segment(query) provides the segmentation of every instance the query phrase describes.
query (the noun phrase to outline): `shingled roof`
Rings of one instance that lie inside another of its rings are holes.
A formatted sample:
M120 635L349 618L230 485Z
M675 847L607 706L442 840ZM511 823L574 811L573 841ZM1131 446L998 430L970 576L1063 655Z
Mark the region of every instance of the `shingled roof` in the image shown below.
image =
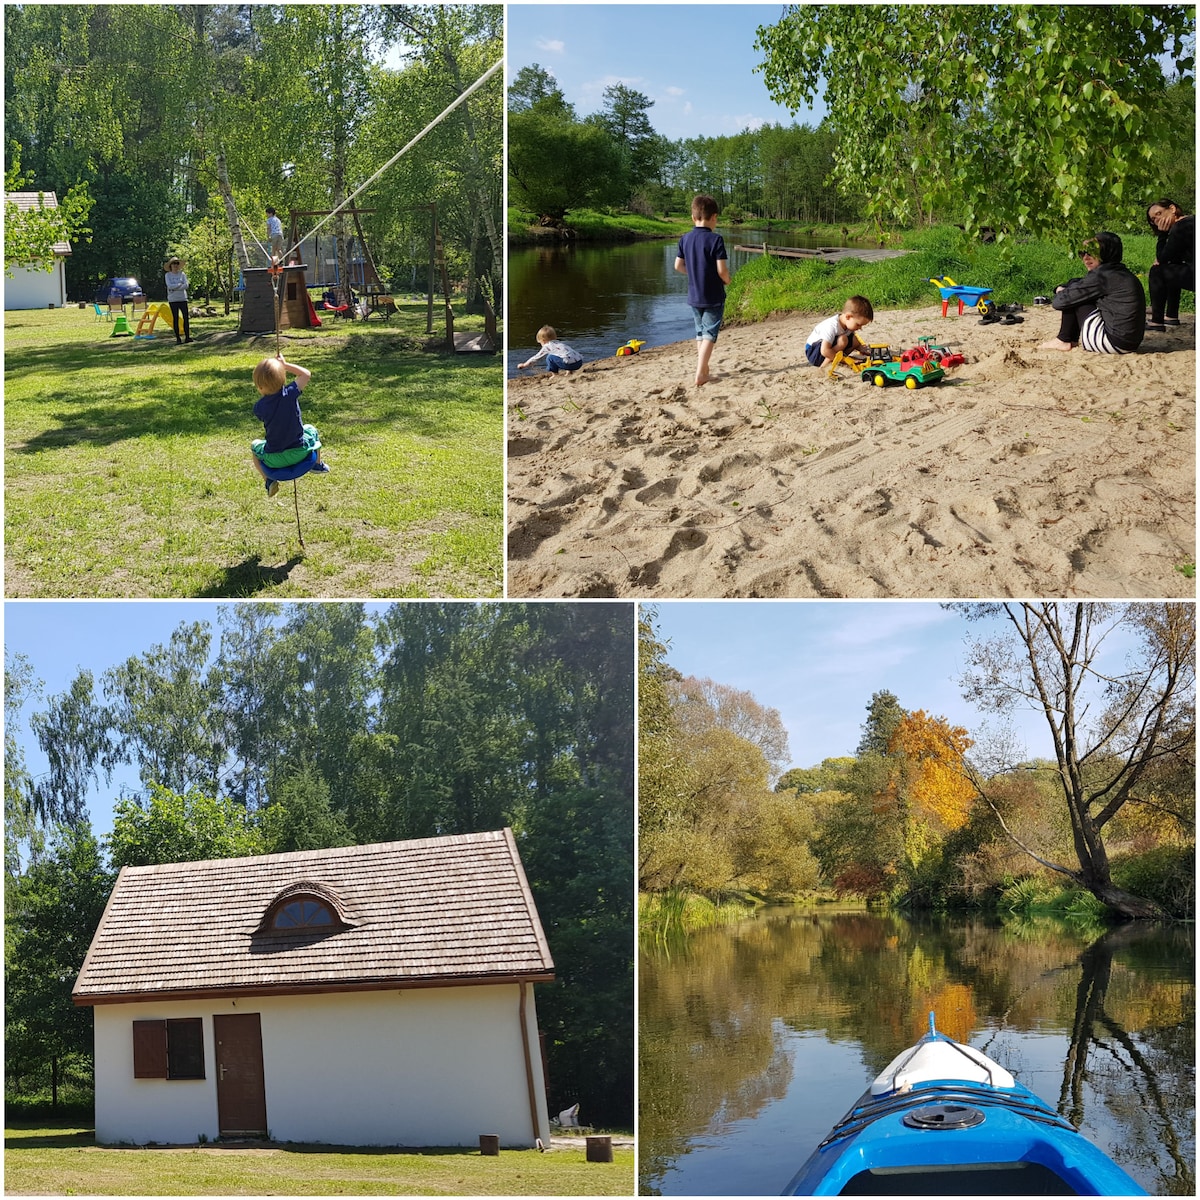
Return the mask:
M6 192L5 196L6 202L14 204L20 212L33 211L43 207L47 210L56 210L58 206L56 192ZM64 240L53 244L52 251L58 255L67 255L72 253L69 243Z
M510 829L495 832L245 858L122 868L72 993L76 1005L232 995L338 991L553 979L553 964ZM308 893L335 907L335 928L288 933L270 932L263 918L277 901Z

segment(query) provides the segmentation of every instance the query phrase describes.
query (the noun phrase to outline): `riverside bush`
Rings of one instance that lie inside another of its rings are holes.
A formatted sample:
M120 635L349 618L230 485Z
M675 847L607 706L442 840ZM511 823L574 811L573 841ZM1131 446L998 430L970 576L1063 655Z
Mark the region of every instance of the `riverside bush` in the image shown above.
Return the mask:
M1114 883L1125 890L1137 895L1152 899L1174 918L1191 920L1195 915L1195 845L1176 846L1164 845L1142 853L1125 855L1113 860L1111 871Z

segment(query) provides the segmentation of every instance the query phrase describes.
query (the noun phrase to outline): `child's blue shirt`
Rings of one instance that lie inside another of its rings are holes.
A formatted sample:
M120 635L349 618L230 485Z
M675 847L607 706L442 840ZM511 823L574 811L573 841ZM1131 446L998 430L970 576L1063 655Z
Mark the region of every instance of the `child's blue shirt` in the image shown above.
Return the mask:
M281 391L260 397L253 407L254 415L263 422L266 442L265 452L273 454L304 445L304 432L299 400L301 390L295 381L289 381Z
M704 226L696 226L680 239L677 254L686 264L688 284L688 304L695 308L710 308L722 306L725 301L725 286L718 273L716 262L728 257L722 236Z

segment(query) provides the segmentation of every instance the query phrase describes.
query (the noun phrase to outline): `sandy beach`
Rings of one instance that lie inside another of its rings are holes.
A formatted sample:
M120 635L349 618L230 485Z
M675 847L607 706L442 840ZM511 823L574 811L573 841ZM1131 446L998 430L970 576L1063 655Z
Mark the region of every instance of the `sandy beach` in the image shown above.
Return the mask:
M508 396L508 595L515 597L1182 597L1194 595L1195 527L1195 320L1162 334L1148 334L1139 353L1123 357L1039 350L1036 345L1057 332L1058 313L1031 305L1021 324L980 326L976 313L941 318L940 302L918 310L878 311L863 339L905 349L927 334L967 357L939 385L875 388L847 370L835 381L804 361L803 340L823 314L798 314L721 332L707 385L694 387L695 351L692 340L584 365L573 377L535 376L510 380Z

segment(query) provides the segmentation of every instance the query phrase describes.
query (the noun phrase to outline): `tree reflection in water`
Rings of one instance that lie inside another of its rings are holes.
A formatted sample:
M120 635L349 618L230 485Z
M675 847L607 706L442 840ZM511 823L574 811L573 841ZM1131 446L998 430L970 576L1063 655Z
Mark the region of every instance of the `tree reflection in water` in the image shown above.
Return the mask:
M1173 1169L1165 1172L1159 1162L1158 1192L1176 1195L1195 1195L1194 1143L1189 1153L1175 1128L1175 1104L1168 1100L1161 1083L1186 1084L1190 1093L1194 1088L1194 1044L1180 1045L1179 1027L1149 1027L1143 1030L1141 1046L1106 1008L1116 952L1136 948L1139 943L1163 934L1154 926L1129 922L1103 935L1079 954L1080 976L1076 991L1075 1015L1057 1108L1079 1129L1085 1122L1085 1080L1108 1069L1118 1085L1105 1091L1105 1098L1126 1123L1148 1124L1147 1136L1138 1140L1145 1144L1159 1143ZM1108 1058L1108 1065L1088 1064L1092 1048ZM1177 1079L1179 1064L1185 1064L1188 1080Z
M644 1194L776 1194L810 1150L888 1060L922 1035L931 1007L943 1032L983 1048L1049 1101L1061 1085L1060 1110L1153 1193L1194 1195L1194 950L1191 927L1134 926L1082 933L1050 920L1000 926L978 919L912 920L893 915L777 909L729 929L708 931L667 947L644 947L641 960L639 1157Z

